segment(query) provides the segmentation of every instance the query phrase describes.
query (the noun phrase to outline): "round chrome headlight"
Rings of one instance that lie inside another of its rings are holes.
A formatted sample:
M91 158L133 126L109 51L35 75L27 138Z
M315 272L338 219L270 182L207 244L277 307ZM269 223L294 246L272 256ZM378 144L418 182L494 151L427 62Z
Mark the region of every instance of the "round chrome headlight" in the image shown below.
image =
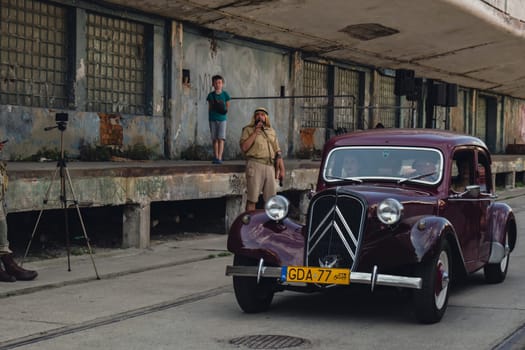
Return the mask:
M277 195L272 197L266 202L265 207L266 214L273 220L279 221L285 218L288 214L289 202L283 195Z
M403 213L404 207L400 202L395 199L388 198L379 203L377 210L377 215L380 221L387 225L391 225L397 223L400 219Z

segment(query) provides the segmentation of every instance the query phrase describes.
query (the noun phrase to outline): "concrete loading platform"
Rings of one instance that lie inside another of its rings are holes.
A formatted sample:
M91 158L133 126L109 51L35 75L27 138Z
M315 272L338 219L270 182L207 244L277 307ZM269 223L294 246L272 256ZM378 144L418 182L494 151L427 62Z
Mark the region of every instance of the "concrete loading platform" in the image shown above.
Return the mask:
M244 210L246 184L244 175L245 165L244 161L228 161L218 166L206 161L135 161L133 162L71 162L66 165L71 178L74 196L80 207L122 206L122 248L134 247L144 248L150 245L151 211L151 203L224 198L225 202L224 220L226 233L234 218ZM62 208L60 178L56 162L35 163L29 162L10 162L8 166L9 176L9 188L7 198L10 213L58 209ZM296 194L299 213L305 214L308 203L307 194L317 181L319 161L305 160L285 160L286 176L281 192ZM506 189L515 188L516 181L524 183L525 155L494 155L492 164L493 184ZM73 199L67 183L68 192L67 199ZM43 201L47 196L49 200L44 206Z

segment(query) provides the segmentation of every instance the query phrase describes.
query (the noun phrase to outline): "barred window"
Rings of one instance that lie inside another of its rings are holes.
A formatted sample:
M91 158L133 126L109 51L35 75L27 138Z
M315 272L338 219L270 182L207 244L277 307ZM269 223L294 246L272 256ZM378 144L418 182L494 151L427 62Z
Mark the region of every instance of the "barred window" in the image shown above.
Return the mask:
M87 110L114 113L145 114L145 29L144 25L136 22L88 13L87 26Z
M487 119L487 98L480 96L477 100L476 119L475 117L476 122L474 135L482 140L486 140L487 131L487 127L486 123Z
M336 88L334 102L334 129L343 129L346 131L356 130L357 122L356 112L357 110L356 106L359 100L359 72L351 70L339 68L336 75Z
M327 86L328 72L328 66L314 62L304 61L303 87L304 95L309 96L327 96L328 94ZM325 128L327 125L327 114L328 98L324 97L322 98L305 98L303 106L304 110L302 122L302 127L315 128Z
M65 9L51 4L30 0L0 0L0 104L7 104L40 107L64 108L67 102L66 93L67 62L66 57Z
M398 108L397 103L397 98L394 92L395 81L394 77L385 76L381 75L379 79L379 83L380 85L379 89L378 104L378 113L377 113L379 121L386 127L396 127L396 117Z

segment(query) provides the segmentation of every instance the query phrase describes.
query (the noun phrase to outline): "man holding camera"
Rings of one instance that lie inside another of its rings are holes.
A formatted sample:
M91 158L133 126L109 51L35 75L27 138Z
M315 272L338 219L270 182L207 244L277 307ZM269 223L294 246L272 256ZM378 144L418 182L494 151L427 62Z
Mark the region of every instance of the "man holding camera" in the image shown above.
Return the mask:
M32 280L37 277L37 271L26 270L17 265L13 258L12 252L9 248L9 243L7 237L7 226L5 204L5 198L7 187L7 167L4 162L0 161L0 259L3 265L3 269L0 264L0 282L14 282L17 280L26 280L24 281ZM4 145L7 141L0 142L0 153L3 149Z
M265 203L269 198L277 193L276 179L282 182L285 172L284 164L276 133L276 131L271 127L268 112L265 108L260 107L255 110L250 123L243 128L240 141L240 146L247 159L246 168L247 194L246 211L255 210L260 193L262 192Z

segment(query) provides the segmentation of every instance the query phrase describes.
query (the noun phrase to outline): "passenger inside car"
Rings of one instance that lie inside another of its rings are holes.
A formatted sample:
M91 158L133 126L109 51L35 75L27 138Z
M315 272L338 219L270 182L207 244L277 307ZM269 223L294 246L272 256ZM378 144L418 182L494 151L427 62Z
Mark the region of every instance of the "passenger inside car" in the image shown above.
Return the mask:
M359 175L359 163L357 157L353 155L348 155L344 158L341 171L341 176L345 178L348 177L354 177Z
M451 190L459 193L464 192L466 188L470 183L470 162L466 159L458 159L454 163L457 168L457 175L452 178L451 186Z
M441 161L437 153L433 152L421 152L414 154L411 158L411 162L409 166L406 170L405 176L418 179L424 181L433 181L437 180L440 176L441 166Z
M436 164L430 161L420 160L415 160L412 166L414 170L414 171L411 176L426 175L428 174L428 177L436 178Z

